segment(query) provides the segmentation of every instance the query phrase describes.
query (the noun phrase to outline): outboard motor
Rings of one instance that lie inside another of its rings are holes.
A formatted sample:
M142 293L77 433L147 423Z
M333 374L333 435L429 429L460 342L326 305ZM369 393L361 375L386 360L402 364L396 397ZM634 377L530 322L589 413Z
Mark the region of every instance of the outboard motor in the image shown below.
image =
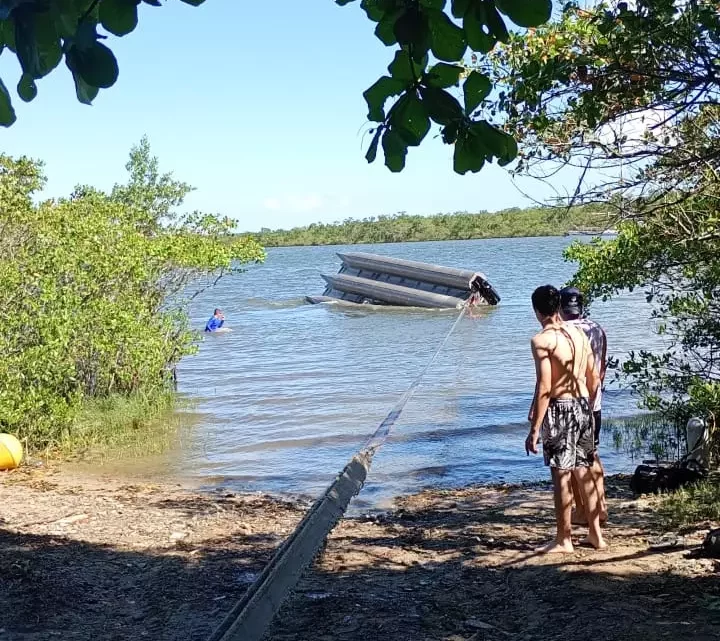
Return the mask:
M709 469L710 465L710 436L706 421L698 417L693 417L688 422L686 428L686 437L688 452L684 458L688 463L692 462L696 466L701 469Z
M659 493L676 490L686 484L697 482L705 478L709 469L710 454L709 431L705 422L702 418L694 417L689 420L686 426L686 435L688 451L678 462L670 464L661 464L648 461L637 467L630 481L630 487L635 494Z

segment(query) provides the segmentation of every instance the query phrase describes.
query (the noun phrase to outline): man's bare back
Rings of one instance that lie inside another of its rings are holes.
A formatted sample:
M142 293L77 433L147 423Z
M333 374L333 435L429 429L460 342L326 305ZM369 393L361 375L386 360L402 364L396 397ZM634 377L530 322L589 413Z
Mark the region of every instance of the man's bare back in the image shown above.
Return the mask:
M551 371L550 398L589 398L590 394L587 382L587 373L590 368L594 368L594 358L588 338L579 328L558 323L546 326L532 339L532 347L537 367L538 361L549 360Z

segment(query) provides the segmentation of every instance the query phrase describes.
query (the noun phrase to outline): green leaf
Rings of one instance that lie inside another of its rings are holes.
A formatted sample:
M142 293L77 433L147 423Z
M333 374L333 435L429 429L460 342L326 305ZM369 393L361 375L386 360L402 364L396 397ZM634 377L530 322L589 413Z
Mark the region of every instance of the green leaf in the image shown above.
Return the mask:
M395 22L393 26L393 32L397 42L403 46L411 46L427 51L427 44L429 36L429 31L427 17L415 7L411 6L403 12Z
M543 24L550 19L552 11L552 0L495 0L495 4L500 11L511 19L517 25L523 27L535 27Z
M14 22L10 19L6 20L0 21L0 38L5 45L14 53L16 52Z
M493 48L496 42L496 38L489 33L489 29L486 25L486 16L483 4L476 4L471 6L465 15L463 23L466 39L469 46L475 51L487 53Z
M407 152L407 145L401 136L391 128L387 128L382 137L382 144L385 156L385 165L393 172L400 172L405 167L405 163Z
M17 92L21 99L26 102L31 102L37 95L37 87L31 75L23 74L17 86Z
M509 42L510 37L506 26L502 18L498 12L492 0L484 0L486 21L490 31L498 41L505 43Z
M28 3L33 1L31 0L0 0L0 20L7 20L15 9L20 6Z
M451 9L452 15L456 18L462 18L465 16L472 1L473 0L452 0L451 5Z
M461 120L463 117L463 112L461 107L457 100L451 95L442 89L434 87L420 87L420 93L427 112L431 119L437 123L443 125L447 125L456 120Z
M377 122L383 122L385 119L384 104L389 97L400 94L406 87L406 83L402 81L384 75L369 88L363 94L368 106L368 119Z
M441 133L442 139L444 143L449 144L453 144L456 142L458 135L461 122L456 120L452 122L446 126L442 128Z
M183 2L190 5L194 6L198 6L202 4L205 0L180 0Z
M16 10L13 15L15 30L16 53L24 73L36 78L39 74L39 59L36 41L35 26L35 13L25 10Z
M392 3L388 0L362 0L361 7L365 12L369 19L374 22L380 22L385 15L390 9L394 9L394 3Z
M430 9L443 10L446 4L446 0L419 0L420 5Z
M12 103L10 95L3 81L0 78L0 126L9 127L16 121L16 115Z
M513 161L517 155L518 148L515 139L510 135L502 131L491 125L486 121L480 121L472 124L472 132L478 137L482 139L484 145L491 154L498 158L498 164L503 166Z
M335 0L336 4L337 4L340 6L344 6L356 0Z
M502 156L498 158L498 165L503 167L514 161L517 157L518 153L518 147L517 142L514 137L509 134L505 133L507 139L505 148L507 152Z
M394 32L394 24L403 12L402 10L396 10L383 15L382 19L378 23L375 32L376 37L382 41L387 47L397 43L397 39Z
M383 126L378 126L375 132L372 140L365 157L368 163L372 163L376 158L378 146L383 129Z
M473 173L480 171L484 165L485 161L486 151L480 138L471 130L465 130L459 135L455 145L453 157L453 168L456 173L463 175L469 171Z
M77 21L78 15L75 0L55 0L51 6L51 16L56 28L57 34L62 37L68 39L73 37L77 29Z
M36 18L35 29L38 58L38 65L36 78L44 77L57 67L62 59L62 47L56 24L52 14L48 13L38 14Z
M424 57L422 61L418 62L412 60L407 50L402 49L397 51L393 60L388 67L388 71L392 77L405 83L405 85L410 85L418 81L421 77L427 65L427 56Z
M138 5L141 0L104 0L100 3L99 14L100 22L105 29L111 33L118 36L123 36L133 31L136 27L138 23Z
M430 126L430 121L425 106L413 91L405 94L393 107L388 116L391 127L398 132L408 146L418 146L428 133Z
M448 16L442 11L433 10L429 12L429 25L431 40L431 49L437 59L452 62L461 60L467 48L464 31L452 22Z
M441 88L446 88L452 86L457 86L459 82L459 78L463 71L463 68L455 65L451 65L444 63L438 63L429 69L422 81L429 86Z
M114 55L111 50L101 43L96 42L94 47L83 51L74 45L66 55L71 70L76 71L85 83L95 88L109 88L115 83L118 77L118 66Z
M91 49L95 45L99 38L97 31L97 23L86 20L78 26L74 38L71 40L74 47L81 50Z
M470 115L476 108L490 93L492 88L492 84L490 80L487 76L474 70L465 81L463 87L465 109L465 113Z

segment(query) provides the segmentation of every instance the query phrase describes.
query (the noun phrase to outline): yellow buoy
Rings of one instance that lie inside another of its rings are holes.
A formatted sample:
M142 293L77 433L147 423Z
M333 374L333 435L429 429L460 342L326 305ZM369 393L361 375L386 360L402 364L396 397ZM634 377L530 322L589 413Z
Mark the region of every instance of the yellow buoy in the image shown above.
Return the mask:
M23 456L23 447L19 440L13 435L5 433L0 433L0 470L8 470L17 468L21 463Z

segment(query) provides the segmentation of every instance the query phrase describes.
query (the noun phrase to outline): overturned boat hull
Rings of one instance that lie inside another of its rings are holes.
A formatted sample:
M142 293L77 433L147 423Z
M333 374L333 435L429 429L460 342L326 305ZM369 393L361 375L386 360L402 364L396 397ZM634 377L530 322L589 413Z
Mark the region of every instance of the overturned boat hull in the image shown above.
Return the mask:
M321 275L328 285L322 296L309 296L305 299L311 303L341 301L349 303L406 306L433 308L457 308L467 305L497 305L501 298L482 273L413 261L357 252L338 253L343 265L335 276Z

